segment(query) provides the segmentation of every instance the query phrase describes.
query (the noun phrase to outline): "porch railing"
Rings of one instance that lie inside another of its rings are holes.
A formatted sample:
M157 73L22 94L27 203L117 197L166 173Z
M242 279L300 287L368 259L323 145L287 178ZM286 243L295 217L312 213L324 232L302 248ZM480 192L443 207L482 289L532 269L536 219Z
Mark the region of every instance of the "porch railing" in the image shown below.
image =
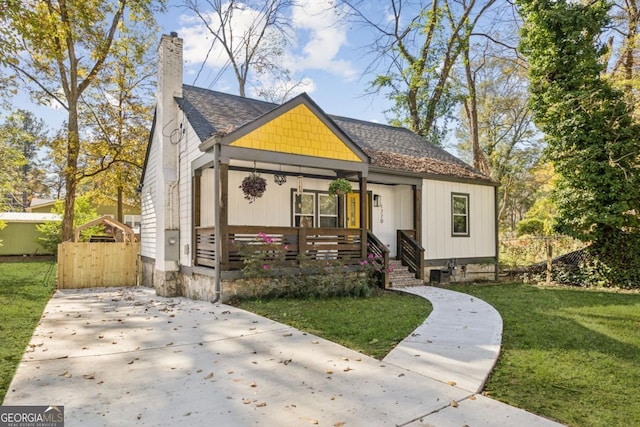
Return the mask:
M326 228L247 226L232 226L227 226L228 240L222 242L222 252L220 260L221 271L240 270L244 266L243 255L249 245L254 252L277 253L273 260L281 266L298 266L301 260L340 260L342 264L357 265L362 259L362 233L361 229ZM214 227L196 227L196 264L214 268L216 259L215 246L216 237Z
M424 279L424 249L415 239L415 230L397 230L397 258L402 261L402 264L408 266L410 271L415 273L417 279Z
M389 249L369 230L367 240L367 249L368 257L372 256L374 258L380 260L381 267L380 276L380 286L386 289L389 287Z

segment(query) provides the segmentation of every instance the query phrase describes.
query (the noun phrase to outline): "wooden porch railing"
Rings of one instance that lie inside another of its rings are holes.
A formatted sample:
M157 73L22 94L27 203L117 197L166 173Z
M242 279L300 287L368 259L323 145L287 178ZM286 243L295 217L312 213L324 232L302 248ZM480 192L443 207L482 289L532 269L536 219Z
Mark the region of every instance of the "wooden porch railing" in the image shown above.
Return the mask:
M386 289L389 287L389 249L369 230L367 238L367 249L368 256L380 261L381 266L380 277L380 286Z
M408 266L410 271L415 273L417 279L424 279L424 249L415 239L415 230L397 230L397 258L402 261L402 264Z
M221 270L240 270L244 266L243 259L243 253L249 244L257 252L274 253L274 261L280 265L295 267L303 260L340 260L343 264L358 265L362 258L362 230L358 229L330 228L324 228L253 226L232 226L227 227L229 239L222 242L222 252L220 260ZM195 257L196 264L214 268L216 259L215 246L215 230L211 227L196 227L196 240Z

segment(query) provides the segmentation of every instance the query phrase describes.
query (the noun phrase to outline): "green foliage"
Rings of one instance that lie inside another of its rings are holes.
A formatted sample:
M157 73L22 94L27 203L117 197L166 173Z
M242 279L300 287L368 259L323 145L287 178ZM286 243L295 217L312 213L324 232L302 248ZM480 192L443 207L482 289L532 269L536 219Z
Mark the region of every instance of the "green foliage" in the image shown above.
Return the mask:
M387 353L425 321L432 309L430 304L426 299L412 295L385 291L377 291L367 298L354 298L348 297L315 299L317 298L288 298L244 300L238 305L242 308L319 336L381 360L385 357Z
M46 262L30 262L20 263L2 262L0 266L0 326L0 379L0 402L2 402L8 390L11 381L35 328L40 320L43 310L55 287L55 264Z
M600 427L627 426L640 419L640 400L630 398L629 390L635 390L640 380L640 295L636 293L620 293L610 291L560 287L544 288L520 284L505 284L493 286L451 285L451 289L471 294L494 306L502 317L504 325L500 357L484 389L491 397L534 413L560 421L563 425Z
M0 220L0 230L4 229L6 227L6 223L5 222ZM3 246L2 242L4 241L2 240L0 240L0 246Z
M312 260L308 259L298 260L299 266L294 268L286 262L289 250L287 245L275 240L263 233L259 233L255 241L235 244L233 249L239 252L243 259L242 279L238 282L244 289L243 293L253 297L313 297L324 298L336 296L359 296L365 297L370 296L376 273L381 269L380 262L372 256L367 260L361 261L360 268L355 269L345 265L338 260Z
M35 226L44 236L40 238L43 247L55 253L56 253L58 244L62 242L62 224L58 221L51 221ZM74 228L84 224L99 217L90 198L86 196L80 196L75 199L74 212ZM81 241L87 241L91 235L103 233L103 226L94 226L86 229L82 231L80 237ZM64 207L62 201L57 201L52 209L52 213L62 214Z
M640 230L639 213L640 209L640 175L637 162L637 154L640 150L640 126L632 120L631 107L626 104L623 94L601 75L604 69L601 59L606 47L597 43L598 38L607 22L609 2L598 0L584 4L580 2L542 0L518 1L525 23L522 30L521 49L528 58L531 94L530 102L536 123L545 134L548 145L547 153L560 177L553 197L557 207L556 230L592 244L592 254L610 269L610 285L622 277L624 286L630 285L618 269L636 265L639 252L636 244ZM640 279L636 278L634 287L640 286Z
M331 181L329 185L328 190L329 195L344 194L348 193L352 191L352 186L351 182L343 178L338 178Z
M564 236L543 237L529 236L527 235L517 239L504 239L500 240L499 254L500 266L501 270L520 270L538 263L546 262L547 246L550 238L554 258L580 249L584 248L584 243L570 237Z

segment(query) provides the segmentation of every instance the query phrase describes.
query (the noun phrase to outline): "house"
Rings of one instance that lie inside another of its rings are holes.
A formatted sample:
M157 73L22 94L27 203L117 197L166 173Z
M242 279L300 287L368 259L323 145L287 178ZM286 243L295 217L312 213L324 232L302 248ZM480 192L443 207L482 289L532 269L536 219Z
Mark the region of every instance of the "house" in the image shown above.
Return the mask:
M123 205L123 218L122 222L126 225L134 229L135 233L139 233L141 217L141 211L140 206L124 202ZM58 200L54 199L49 199L33 198L26 210L28 212L34 212L47 213L51 212ZM115 219L117 218L117 201L112 199L108 199L100 203L95 204L96 211L99 216L103 216L107 215Z
M142 217L141 226L143 284L154 286L161 296L181 295L198 299L226 298L225 287L242 266L242 258L233 245L239 242L256 243L256 236L263 232L293 252L287 260L294 264L297 256L334 259L352 265L372 254L400 259L420 280L430 276L430 270L452 272L454 280L497 277L496 182L455 157L406 129L326 114L306 93L280 105L182 84L182 40L174 33L162 36L159 51L157 103L141 184ZM251 203L239 188L244 178L255 173L268 180L265 194ZM338 177L351 181L354 190L343 196L330 196L327 185Z
M37 224L42 224L53 221L61 221L61 216L53 213L8 212L0 212L0 222L4 223L5 227L0 230L0 255L5 256L42 255L52 255L52 252L43 247L39 238L44 236L36 228Z

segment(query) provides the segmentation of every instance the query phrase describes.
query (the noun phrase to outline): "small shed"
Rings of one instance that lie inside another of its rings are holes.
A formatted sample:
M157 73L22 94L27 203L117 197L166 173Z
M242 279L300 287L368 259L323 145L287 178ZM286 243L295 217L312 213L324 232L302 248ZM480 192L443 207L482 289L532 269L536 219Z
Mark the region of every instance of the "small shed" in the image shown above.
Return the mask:
M51 251L44 248L40 242L39 238L44 236L36 228L37 225L55 221L61 221L60 215L52 213L14 212L0 212L0 220L7 225L0 232L0 255L8 256L23 255L52 255Z

